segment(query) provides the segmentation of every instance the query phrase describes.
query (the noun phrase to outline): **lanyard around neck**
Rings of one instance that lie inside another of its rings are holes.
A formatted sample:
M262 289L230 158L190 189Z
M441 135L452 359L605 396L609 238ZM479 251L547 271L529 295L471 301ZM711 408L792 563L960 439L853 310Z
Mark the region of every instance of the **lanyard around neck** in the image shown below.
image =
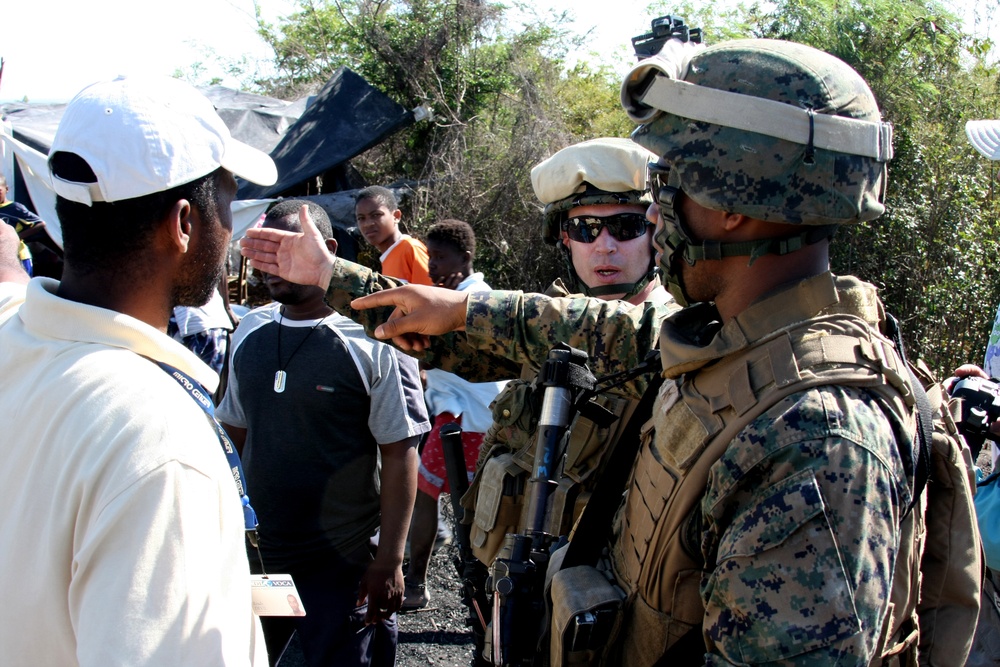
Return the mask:
M214 426L234 478L242 506L246 531L252 545L257 546L257 538L256 531L258 524L256 515L251 505L243 483L244 475L239 456L231 439L214 416L215 407L205 388L199 383L181 371L165 363L154 360L156 364L176 381L186 391L205 413Z

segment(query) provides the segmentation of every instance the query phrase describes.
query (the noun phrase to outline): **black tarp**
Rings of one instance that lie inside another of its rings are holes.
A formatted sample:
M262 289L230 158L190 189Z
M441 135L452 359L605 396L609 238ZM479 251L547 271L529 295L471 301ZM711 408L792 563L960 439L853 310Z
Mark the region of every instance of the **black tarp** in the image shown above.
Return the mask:
M256 199L269 198L283 195L300 183L323 173L362 153L395 132L413 123L413 113L395 102L369 84L359 75L345 67L340 67L334 74L271 153L278 169L279 179L275 185L266 187L242 182L238 196L242 199Z

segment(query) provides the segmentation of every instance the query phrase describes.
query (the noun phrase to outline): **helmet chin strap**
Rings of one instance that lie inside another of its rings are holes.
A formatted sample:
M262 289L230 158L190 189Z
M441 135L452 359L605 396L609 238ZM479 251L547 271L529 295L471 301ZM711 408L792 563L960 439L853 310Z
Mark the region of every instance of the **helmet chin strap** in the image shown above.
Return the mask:
M724 243L709 240L696 244L689 241L685 234L674 232L666 236L670 241L670 247L674 250L670 254L670 261L694 266L697 261L716 260L728 257L748 257L748 267L761 257L769 254L778 255L788 254L833 236L839 225L812 226L801 233L790 237L759 239L753 241ZM672 266L670 271L664 269L665 282L668 290L678 304L685 307L694 303L688 294L679 266Z
M692 303L684 284L680 264L685 263L691 267L701 260L719 260L730 257L748 257L748 267L765 255L785 255L832 237L837 232L838 224L808 226L798 234L774 238L757 239L740 242L722 242L715 240L694 241L681 214L679 195L682 190L673 186L660 186L655 198L663 220L663 228L656 233L655 240L664 249L661 264L667 289L682 308Z
M738 256L748 256L750 265L765 254L783 255L798 251L807 246L832 237L836 232L838 225L833 224L821 226L809 226L799 234L777 238L759 239L751 241L722 243L718 241L706 240L699 244L686 243L681 255L688 264L692 265L699 260L710 260Z
M588 296L600 298L612 295L621 294L618 300L627 301L642 291L655 278L658 273L658 269L654 266L639 281L631 283L625 283L599 286L591 288L583 285L582 281L578 281L581 291Z
M581 291L588 296L597 297L601 297L620 294L628 294L634 290L637 283L628 283L605 285L594 287L590 287L586 286L581 283Z

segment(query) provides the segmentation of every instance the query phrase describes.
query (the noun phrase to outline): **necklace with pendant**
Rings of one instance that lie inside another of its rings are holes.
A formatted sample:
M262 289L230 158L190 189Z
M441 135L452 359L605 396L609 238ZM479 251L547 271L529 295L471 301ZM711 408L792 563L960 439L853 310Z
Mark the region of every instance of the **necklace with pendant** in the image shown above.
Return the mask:
M306 335L302 340L295 348L287 360L282 364L281 345L281 332L285 325L283 323L285 318L282 311L279 310L280 319L278 332L277 349L278 362L279 370L275 373L273 389L275 393L283 393L286 387L287 381L287 374L286 369L296 354L302 347L319 325L322 324L325 318L322 318L314 324Z

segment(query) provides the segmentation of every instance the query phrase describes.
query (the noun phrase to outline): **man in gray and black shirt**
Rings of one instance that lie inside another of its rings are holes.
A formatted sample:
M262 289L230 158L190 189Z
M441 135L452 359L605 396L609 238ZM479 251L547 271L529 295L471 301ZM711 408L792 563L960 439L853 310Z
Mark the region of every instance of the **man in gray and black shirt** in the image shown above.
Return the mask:
M265 273L264 281L276 302L248 313L234 333L229 386L217 414L241 449L246 476L258 512L261 555L268 572L291 573L307 614L293 619L269 617L262 620L272 660L277 660L293 629L297 631L309 665L393 664L396 640L395 613L403 599L402 563L405 539L416 489L419 436L430 429L415 361L366 336L361 326L335 313L324 301L324 291L316 286L297 285ZM299 231L302 202L288 201L271 208L264 226ZM333 252L336 248L327 216L319 206L308 205L310 215ZM373 561L368 540L380 528L379 547Z

